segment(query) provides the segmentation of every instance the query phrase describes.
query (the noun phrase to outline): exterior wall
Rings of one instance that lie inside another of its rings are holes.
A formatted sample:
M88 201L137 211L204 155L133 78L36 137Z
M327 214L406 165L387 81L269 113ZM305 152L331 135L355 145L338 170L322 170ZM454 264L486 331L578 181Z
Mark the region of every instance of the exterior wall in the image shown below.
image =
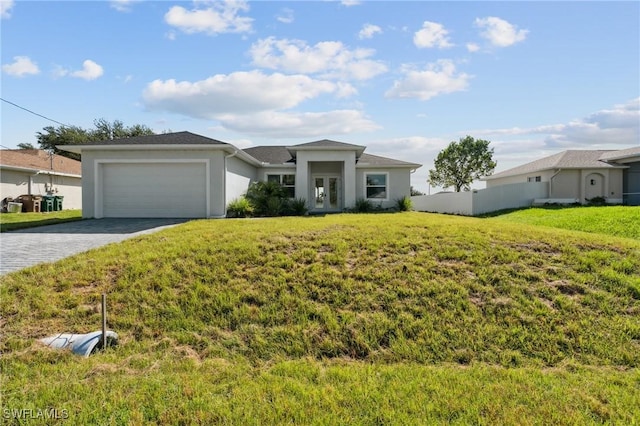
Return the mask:
M549 198L558 199L576 199L581 200L580 192L581 182L581 175L580 170L574 169L569 170L562 170L550 180L550 185Z
M200 150L133 150L129 151L91 150L83 152L82 157L83 190L82 195L82 205L83 217L91 218L96 216L96 203L101 197L99 193L101 189L99 184L102 180L100 176L100 160L114 161L150 163L154 162L159 163L175 160L192 160L205 161L208 165L210 171L209 184L209 213L211 217L223 217L226 211L224 179L225 175L225 153L221 150L204 149Z
M225 205L227 205L232 201L244 195L246 192L250 184L258 179L258 172L256 168L249 164L235 157L227 158L227 167Z
M0 200L8 197L15 198L21 195L29 194L36 195L47 195L47 188L52 187L54 195L63 196L63 209L78 209L82 208L82 181L81 177L69 176L51 175L42 173L37 175L34 173L3 169L1 173L2 177L0 185Z
M528 180L529 177L534 178L540 175L541 179L541 182L549 182L549 181L556 171L550 170L546 170L542 171L526 174L524 174L495 179L487 180L486 183L487 188L495 187L508 184L523 183L529 183Z
M420 211L466 215L477 215L504 209L530 206L535 198L548 198L548 182L508 184L486 189L454 193L441 193L433 195L413 196L412 200L414 209Z
M379 203L382 208L387 208L394 207L397 200L405 196L410 196L410 169L402 168L381 169L379 168L356 168L356 199L366 199L366 173L384 173L388 175L387 188L387 198L383 201L372 201L376 204Z

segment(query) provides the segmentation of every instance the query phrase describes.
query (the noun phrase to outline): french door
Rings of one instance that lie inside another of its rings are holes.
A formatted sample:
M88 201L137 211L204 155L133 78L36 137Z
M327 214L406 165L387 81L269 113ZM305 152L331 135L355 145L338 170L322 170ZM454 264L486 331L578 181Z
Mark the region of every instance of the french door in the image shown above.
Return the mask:
M332 176L314 176L313 180L314 184L313 191L314 200L313 207L314 211L341 211L341 197L340 178Z

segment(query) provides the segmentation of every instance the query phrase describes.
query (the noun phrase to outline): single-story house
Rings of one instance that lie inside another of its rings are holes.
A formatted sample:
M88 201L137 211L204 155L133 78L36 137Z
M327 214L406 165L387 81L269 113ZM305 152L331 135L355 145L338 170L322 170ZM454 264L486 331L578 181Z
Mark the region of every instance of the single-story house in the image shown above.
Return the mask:
M336 141L324 140L288 146L258 146L243 150L224 142L188 132L179 132L61 146L57 148L82 154L83 197L82 208L84 217L183 217L192 218L225 217L228 203L245 194L252 181L277 181L294 197L306 200L311 213L336 212L353 207L358 199L368 199L384 208L393 206L397 199L410 195L410 174L422 165L363 153L366 147Z
M82 191L81 162L63 156L52 154L42 150L34 149L2 149L0 153L0 200L7 198L14 199L22 195L52 195L63 196L63 209L80 209L82 205Z
M592 199L603 198L608 203L617 204L640 205L640 146L622 150L568 150L483 178L488 188L498 187L502 185L526 182L548 182L548 198L535 201L537 202L586 203Z

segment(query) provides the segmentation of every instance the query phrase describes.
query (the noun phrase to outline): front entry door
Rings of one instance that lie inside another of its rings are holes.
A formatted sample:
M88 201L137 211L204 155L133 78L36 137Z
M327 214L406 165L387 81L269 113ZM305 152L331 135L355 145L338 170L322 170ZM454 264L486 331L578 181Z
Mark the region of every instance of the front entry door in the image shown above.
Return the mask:
M323 176L314 177L314 211L338 211L341 209L340 194L340 180L338 177Z

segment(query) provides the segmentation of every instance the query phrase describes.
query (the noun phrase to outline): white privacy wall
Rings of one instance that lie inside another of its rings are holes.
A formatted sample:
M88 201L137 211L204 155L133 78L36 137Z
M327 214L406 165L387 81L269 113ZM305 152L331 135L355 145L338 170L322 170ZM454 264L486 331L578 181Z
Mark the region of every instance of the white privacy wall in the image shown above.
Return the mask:
M530 182L525 183L509 184L485 189L454 193L441 193L432 195L412 196L413 208L418 211L464 215L473 216L505 209L531 206L533 199L548 198L548 182Z

